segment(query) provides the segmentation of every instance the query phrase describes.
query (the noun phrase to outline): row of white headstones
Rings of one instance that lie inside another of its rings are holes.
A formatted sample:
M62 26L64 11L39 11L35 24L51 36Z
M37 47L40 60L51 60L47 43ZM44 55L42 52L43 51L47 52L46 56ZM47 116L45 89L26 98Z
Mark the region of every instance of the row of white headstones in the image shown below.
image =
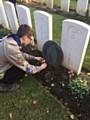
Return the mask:
M89 0L77 0L77 5L76 10L77 14L84 16L85 16L88 9ZM61 4L61 6L60 6L62 11L69 12L70 6L70 0L60 0ZM47 0L47 5L49 8L53 8L53 0ZM90 9L89 11L89 17L90 15Z
M88 9L89 0L77 0L77 5L76 10L77 14L82 15L80 16L85 16ZM70 8L70 0L60 0L61 6L60 6L62 11L67 12L69 12ZM54 0L46 0L46 3L49 9L50 7L52 10L53 6ZM30 1L26 0L21 0L21 3L23 1L27 3ZM90 8L89 10L89 17L90 15ZM36 0L38 2L41 0Z
M64 66L69 69L74 71L74 72L78 74L82 71L81 70L83 64L84 58L89 41L90 35L90 27L88 24L75 20L71 19L67 19L63 21L62 28L61 43L61 47L63 51L64 55L63 66ZM2 24L5 28L13 30L11 31L15 33L18 29L19 25L24 24L26 24L32 27L31 17L30 13L30 9L27 7L23 5L16 5L16 9L15 7L12 3L7 1L3 4L2 0L0 0L0 24ZM42 11L36 11L34 12L34 16L35 24L36 34L38 49L41 50L42 50L44 43L49 40L53 40L53 28L52 15L49 14L49 13Z

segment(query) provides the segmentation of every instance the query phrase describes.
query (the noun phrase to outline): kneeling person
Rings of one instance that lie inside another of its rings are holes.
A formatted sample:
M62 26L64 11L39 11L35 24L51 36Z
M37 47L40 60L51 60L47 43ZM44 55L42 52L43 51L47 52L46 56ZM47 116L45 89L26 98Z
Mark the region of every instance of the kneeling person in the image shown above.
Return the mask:
M37 57L30 55L26 53L23 53L21 50L22 45L25 46L27 46L31 41L33 37L33 33L31 28L27 25L26 26L25 24L20 26L17 32L17 34L12 34L5 37L0 40L0 73L5 72L5 73L4 77L0 80L0 91L11 91L16 89L16 81L24 77L25 75L25 73L29 73L34 74L38 72L39 72L47 67L47 64L45 63L41 64L41 66L35 66L28 63L27 60L34 59L40 61L45 60L41 57Z

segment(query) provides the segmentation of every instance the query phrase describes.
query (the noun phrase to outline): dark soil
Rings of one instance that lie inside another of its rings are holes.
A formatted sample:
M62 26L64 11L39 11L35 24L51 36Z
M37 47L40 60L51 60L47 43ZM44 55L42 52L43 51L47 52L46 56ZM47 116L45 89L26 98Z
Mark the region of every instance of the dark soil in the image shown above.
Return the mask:
M73 98L73 97L70 93L68 88L67 87L69 80L68 74L68 70L60 66L58 68L48 67L47 69L36 75L35 76L37 79L41 81L43 85L47 87L53 95L57 97L58 101L59 99L61 103L62 102L79 120L90 120L90 94L80 102L76 102Z

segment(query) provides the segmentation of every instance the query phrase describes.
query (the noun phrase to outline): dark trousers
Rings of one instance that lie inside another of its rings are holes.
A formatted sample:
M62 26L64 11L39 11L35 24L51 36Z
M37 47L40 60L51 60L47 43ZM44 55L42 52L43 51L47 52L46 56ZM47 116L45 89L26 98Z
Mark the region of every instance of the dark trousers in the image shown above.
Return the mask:
M0 83L11 84L15 83L16 81L21 79L24 78L25 74L25 72L15 66L12 67L8 70L6 71L4 76L0 81Z

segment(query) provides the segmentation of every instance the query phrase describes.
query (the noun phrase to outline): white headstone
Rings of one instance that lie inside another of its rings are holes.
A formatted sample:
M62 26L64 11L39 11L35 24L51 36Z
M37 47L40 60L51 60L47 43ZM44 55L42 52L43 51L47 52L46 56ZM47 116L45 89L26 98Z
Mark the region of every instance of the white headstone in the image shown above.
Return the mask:
M89 0L78 0L77 5L76 12L80 15L85 16L86 13L88 8L88 4Z
M4 27L8 29L9 29L9 25L8 22L4 8L2 0L0 0L0 24L4 25L2 26Z
M74 71L75 73L79 74L81 71L82 66L83 62L87 47L89 42L90 32L90 26L82 22L76 20L68 19L63 21L62 32L61 45L62 51L63 49L64 57L63 66L64 66L69 69Z
M54 39L52 37L52 15L50 15L50 14L43 11L35 11L34 13L35 23L36 33L38 48L40 50L42 50L42 48L45 42L49 40L50 40Z
M70 0L61 0L61 9L62 11L69 12L70 2Z
M18 27L19 27L17 18L15 8L13 3L6 1L5 4L5 9L8 19L12 32L16 33L18 29Z
M17 12L20 25L22 24L26 24L30 26L31 27L32 27L31 18L30 9L23 5L16 5Z
M52 9L53 7L53 0L47 0L47 7Z

